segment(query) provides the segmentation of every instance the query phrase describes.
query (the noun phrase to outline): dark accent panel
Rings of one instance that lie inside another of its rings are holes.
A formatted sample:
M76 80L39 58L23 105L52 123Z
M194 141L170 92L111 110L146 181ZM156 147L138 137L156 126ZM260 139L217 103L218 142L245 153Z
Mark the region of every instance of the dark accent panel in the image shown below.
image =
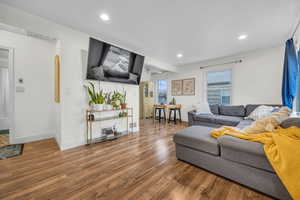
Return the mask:
M103 54L104 47L104 43L95 39L91 38L90 37L89 46L88 63L88 68L92 67L99 66L100 62L101 55Z
M111 45L104 43L103 44L103 49L101 53L101 55L98 66L102 66L104 62L104 61L106 58L108 52Z
M132 73L139 75L138 78L138 83L139 85L140 81L142 74L144 62L144 58L146 57L136 54L134 61Z

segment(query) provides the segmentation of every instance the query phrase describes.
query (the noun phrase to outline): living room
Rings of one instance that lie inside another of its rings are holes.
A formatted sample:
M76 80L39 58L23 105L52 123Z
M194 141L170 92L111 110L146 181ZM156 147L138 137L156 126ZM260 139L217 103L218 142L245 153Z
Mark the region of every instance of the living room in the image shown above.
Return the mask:
M240 139L244 133L220 129L223 125L243 129L240 124L258 108L271 110L260 119L282 112L288 112L288 119L268 120L284 131L299 125L298 116L300 101L300 94L295 88L300 80L292 67L299 69L297 54L300 46L300 2L295 0L262 2L258 1L241 2L230 0L225 3L207 1L191 2L160 2L140 1L126 2L108 1L74 2L70 0L36 1L0 0L0 45L1 93L0 150L0 173L0 199L250 199L299 199L300 195L294 188L300 187L294 180L299 177L296 170L299 160L288 163L289 172L282 172L263 149L263 142L252 142L253 138ZM217 142L233 137L233 145L255 143L253 152L244 156L248 159L245 163L236 161L235 153L223 159L227 149ZM126 73L119 68L117 75L108 68L117 52L121 54L118 66L125 66ZM262 122L254 117L248 127ZM257 154L262 156L257 160L252 156ZM213 104L219 104L215 113ZM263 163L261 167L252 163ZM256 105L250 109L248 105Z

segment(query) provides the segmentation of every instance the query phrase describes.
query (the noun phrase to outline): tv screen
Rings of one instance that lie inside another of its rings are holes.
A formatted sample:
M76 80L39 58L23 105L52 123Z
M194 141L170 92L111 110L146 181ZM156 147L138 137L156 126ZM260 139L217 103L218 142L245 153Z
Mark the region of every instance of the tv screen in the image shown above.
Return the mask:
M130 84L139 84L142 72L144 61L144 56L142 56L132 52L92 38L90 38L89 47L88 58L87 75L87 79L94 80L104 81L125 83Z

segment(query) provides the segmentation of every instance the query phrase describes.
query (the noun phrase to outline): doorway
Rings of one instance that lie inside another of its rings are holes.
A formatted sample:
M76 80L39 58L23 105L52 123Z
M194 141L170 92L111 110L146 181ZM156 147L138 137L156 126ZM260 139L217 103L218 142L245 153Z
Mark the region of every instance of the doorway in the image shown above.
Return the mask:
M11 49L7 48L0 47L0 147L4 146L9 145L10 135L9 137L10 129L10 91L9 93L10 87L10 67L12 63L11 62Z
M148 119L152 117L153 115L154 96L154 85L152 81L146 81L140 83L140 119Z

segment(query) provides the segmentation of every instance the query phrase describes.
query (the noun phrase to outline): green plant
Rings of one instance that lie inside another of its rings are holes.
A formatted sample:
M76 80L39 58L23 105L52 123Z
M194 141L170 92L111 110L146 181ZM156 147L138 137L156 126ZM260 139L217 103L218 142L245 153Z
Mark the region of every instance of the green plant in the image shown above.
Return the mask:
M91 82L89 82L90 86L85 86L85 87L87 90L90 97L89 105L94 104L102 104L104 103L106 98L106 94L103 92L104 91L99 89L98 93L95 89L95 85Z
M120 103L122 104L126 104L126 92L125 90L123 94L121 94L120 99Z
M118 108L120 105L121 93L120 93L116 91L114 91L111 97L111 105L113 105L113 107Z
M105 103L107 104L111 104L112 102L111 92L107 92L109 93L106 93L105 98Z

